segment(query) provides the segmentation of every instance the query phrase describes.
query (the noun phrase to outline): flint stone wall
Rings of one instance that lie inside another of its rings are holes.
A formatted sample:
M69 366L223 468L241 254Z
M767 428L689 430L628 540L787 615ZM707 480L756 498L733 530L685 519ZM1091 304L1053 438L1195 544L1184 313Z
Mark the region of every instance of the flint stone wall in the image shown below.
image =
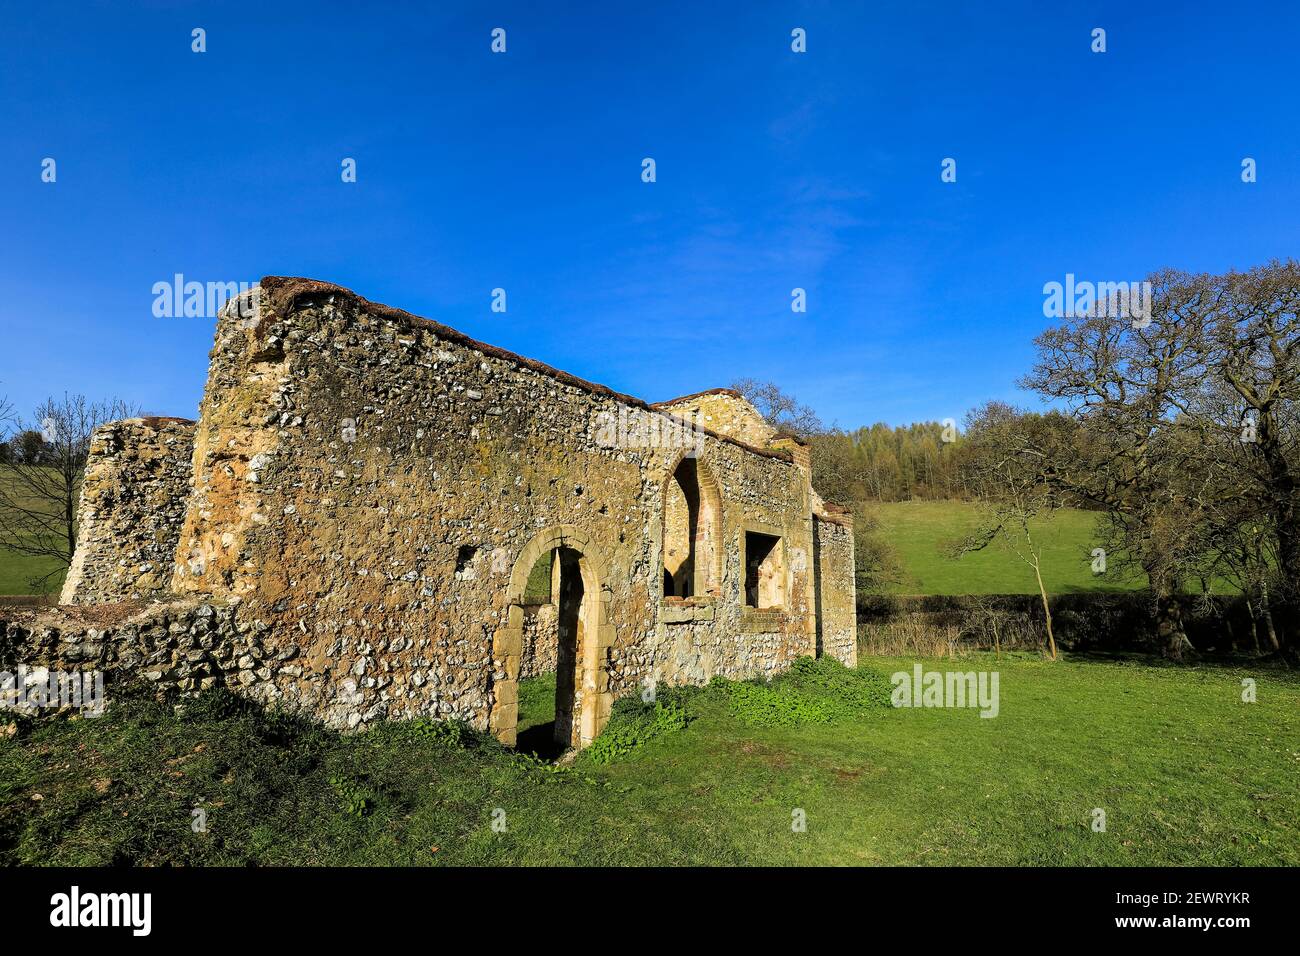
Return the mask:
M294 647L268 643L266 622L240 620L234 604L190 601L152 604L133 610L116 605L97 608L65 608L35 612L8 609L0 623L0 669L12 671L18 664L64 671L103 671L106 675L138 677L154 686L161 696L189 694L223 684L268 704L278 700L277 680L302 675Z
M556 671L559 641L558 624L558 608L554 603L534 605L524 605L523 610L524 619L523 640L518 679L528 679Z
M77 548L59 599L62 604L112 603L161 597L170 583L178 539L191 484L194 423L183 419L154 417L123 420L101 426L93 433L80 498Z

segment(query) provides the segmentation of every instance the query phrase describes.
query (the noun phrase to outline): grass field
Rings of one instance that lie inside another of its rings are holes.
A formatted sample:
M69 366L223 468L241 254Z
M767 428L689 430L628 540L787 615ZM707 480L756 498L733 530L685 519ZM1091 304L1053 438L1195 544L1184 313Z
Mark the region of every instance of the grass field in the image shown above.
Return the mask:
M31 557L0 549L0 595L23 595L42 592L47 593L57 592L62 585L64 574L60 573L49 578L40 589L32 588L31 579L45 574L57 567L57 562L47 559Z
M35 593L56 593L62 585L64 574L60 573L48 578L40 588L32 587L32 579L44 576L58 567L60 563L50 559L21 555L0 547L0 595L25 595ZM5 466L0 466L0 481L13 488L15 480L12 476L12 470Z
M976 529L980 513L976 504L959 501L917 501L872 504L881 524L881 536L897 550L904 570L903 580L889 590L897 594L1038 593L1033 570L1000 542L955 560L944 555L944 545ZM1135 590L1146 586L1145 576L1122 576L1112 569L1097 576L1091 569L1097 514L1071 509L1063 509L1048 521L1036 521L1031 527L1035 540L1044 546L1043 563L1044 582L1049 594L1076 591Z
M570 770L539 764L475 735L454 739L444 725L389 725L346 737L261 712L220 693L191 704L183 716L143 699L120 699L103 718L23 723L16 738L0 740L0 863L65 864L757 864L1300 864L1300 680L1293 672L1214 666L1176 668L1131 661L985 656L962 662L963 669L996 669L1001 675L999 717L984 720L973 710L891 708L887 674L912 666L907 659L871 659L855 672L822 661L766 685L724 684L663 695L670 707L691 715L684 729L621 701L603 737L629 744L622 755L607 746L601 763L588 750ZM546 720L545 681L521 693L529 724ZM1244 675L1258 680L1258 704L1239 699ZM1106 811L1106 832L1090 828L1095 807ZM193 832L194 807L206 811L206 832ZM794 832L792 819L806 813L806 832Z

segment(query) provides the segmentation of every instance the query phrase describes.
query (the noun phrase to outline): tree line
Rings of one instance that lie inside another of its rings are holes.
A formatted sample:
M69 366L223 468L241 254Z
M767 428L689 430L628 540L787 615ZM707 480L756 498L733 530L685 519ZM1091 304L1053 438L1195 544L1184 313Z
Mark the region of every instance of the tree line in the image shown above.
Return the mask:
M889 502L912 500L939 500L971 497L971 490L960 467L964 438L954 423L922 422L899 427L878 423L851 431L828 429L809 435L817 474L817 487L836 500Z

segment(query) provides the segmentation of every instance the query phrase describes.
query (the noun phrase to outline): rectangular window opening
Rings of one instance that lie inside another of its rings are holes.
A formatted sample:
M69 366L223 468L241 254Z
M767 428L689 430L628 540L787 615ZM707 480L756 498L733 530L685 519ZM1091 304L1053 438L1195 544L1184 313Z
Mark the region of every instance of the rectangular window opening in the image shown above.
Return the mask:
M783 553L780 537L753 531L745 531L745 606L757 608L773 608L785 606L785 573Z

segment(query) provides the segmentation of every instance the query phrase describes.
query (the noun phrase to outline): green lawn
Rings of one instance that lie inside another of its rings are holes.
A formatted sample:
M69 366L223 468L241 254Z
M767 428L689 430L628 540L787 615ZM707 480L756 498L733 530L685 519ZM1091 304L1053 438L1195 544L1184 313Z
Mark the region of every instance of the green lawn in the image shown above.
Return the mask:
M0 595L23 595L35 593L56 593L62 585L64 574L60 573L51 577L38 589L32 587L30 580L54 570L58 563L49 559L31 557L0 549Z
M897 594L1038 593L1033 570L1000 541L981 551L955 559L945 556L945 545L973 531L981 518L979 508L973 503L958 501L917 501L872 504L872 508L880 517L882 537L897 549L904 571L904 579L890 590ZM1145 577L1122 577L1113 569L1099 575L1092 572L1092 549L1099 546L1095 538L1097 514L1064 508L1050 520L1035 522L1030 529L1044 548L1043 560L1044 582L1049 593L1088 590L1134 590L1145 587Z
M216 694L190 705L183 718L145 699L121 700L103 718L23 724L17 737L0 741L0 863L377 864L1099 864L1300 864L1300 678L1287 671L1207 665L1177 668L1133 661L981 656L958 662L963 669L996 669L1000 674L1000 716L983 720L974 710L890 708L888 674L911 666L908 660L871 659L854 673L822 661L766 686L725 684L660 696L692 716L688 727L652 733L661 723L622 701L603 738L642 742L606 764L581 756L572 769L550 769L473 735L451 741L441 725L390 725L348 737L269 715ZM528 723L547 719L545 680L522 692ZM1257 679L1259 703L1241 702L1241 679ZM191 809L206 809L207 833L193 833ZM1106 832L1091 830L1093 808L1106 810ZM806 832L791 829L796 810L806 814Z

